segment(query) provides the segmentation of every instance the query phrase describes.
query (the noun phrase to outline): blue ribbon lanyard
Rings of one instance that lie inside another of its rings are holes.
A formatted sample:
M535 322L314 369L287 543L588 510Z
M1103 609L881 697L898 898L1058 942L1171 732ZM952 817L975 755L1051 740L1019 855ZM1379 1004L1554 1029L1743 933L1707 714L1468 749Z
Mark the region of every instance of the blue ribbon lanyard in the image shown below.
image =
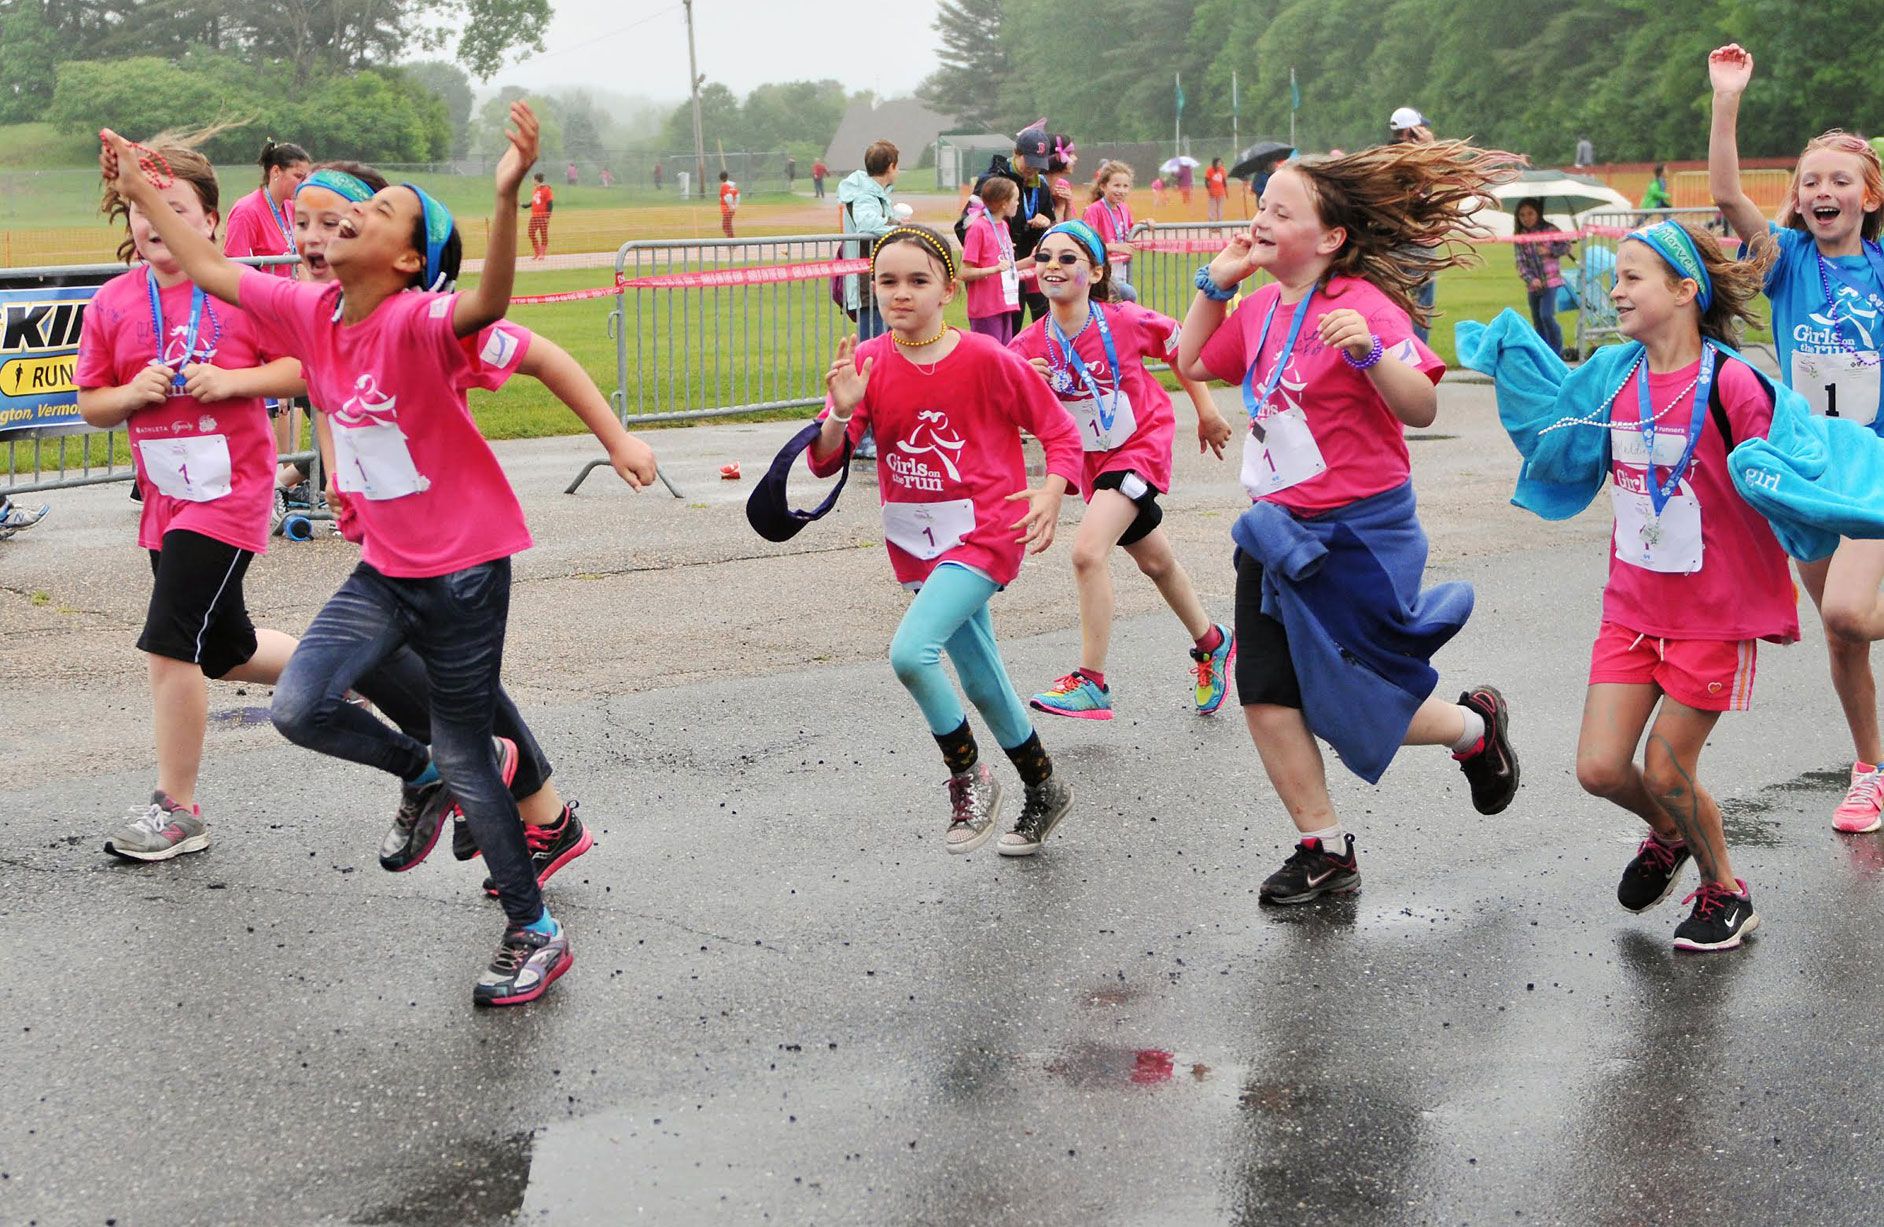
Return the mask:
M1058 344L1070 368L1078 372L1095 403L1101 431L1109 435L1116 420L1116 399L1122 389L1121 370L1114 341L1104 313L1097 304L1089 304L1090 319L1097 327L1107 359L1113 390L1109 397L1102 398L1097 385L1086 365L1078 356L1075 344L1049 314L1047 321L1050 334Z
M1026 206L1026 215L1020 220L1024 223L1036 215L1040 189L1037 184L1035 187L1026 190L1023 198Z
M266 187L260 189L271 217L282 236L287 249L284 254L298 254L298 249L290 223L286 219L285 210L277 208L276 203Z
M1259 395L1254 390L1255 373L1280 301L1280 294L1271 305L1265 317L1253 356L1242 386L1245 403L1254 433L1259 442L1265 440L1265 432L1260 425L1260 418L1279 384L1282 373L1291 355L1314 295L1312 288L1295 309L1285 342Z
M1121 242L1127 241L1127 233L1123 213L1114 209L1109 202L1102 201L1102 206L1111 222L1114 235L1114 241Z
M180 367L194 361L197 342L206 296L201 286L192 285L191 309L185 337L184 353L177 372L173 374L173 388L182 389L185 382ZM164 364L166 336L159 292L155 279L154 271L147 269L147 288L158 365Z
M1655 478L1655 427L1649 389L1650 378L1647 362L1642 362L1638 390L1639 419L1647 456L1648 491L1655 516L1660 516L1690 465L1701 438L1715 371L1717 351L1711 343L1704 346L1695 392L1683 450L1677 463L1669 469L1667 479L1659 483Z

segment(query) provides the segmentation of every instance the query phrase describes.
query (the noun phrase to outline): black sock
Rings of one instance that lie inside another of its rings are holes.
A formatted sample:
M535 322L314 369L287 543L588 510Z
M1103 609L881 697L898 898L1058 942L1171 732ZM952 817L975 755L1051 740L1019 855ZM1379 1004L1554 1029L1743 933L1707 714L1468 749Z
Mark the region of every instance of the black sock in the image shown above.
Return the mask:
M952 774L962 774L972 769L978 763L978 748L968 722L965 718L961 725L950 733L935 735L935 739L942 752L945 764Z
M1051 760L1041 744L1038 734L1034 731L1023 743L1006 751L1016 768L1024 784L1031 789L1046 782L1052 774Z

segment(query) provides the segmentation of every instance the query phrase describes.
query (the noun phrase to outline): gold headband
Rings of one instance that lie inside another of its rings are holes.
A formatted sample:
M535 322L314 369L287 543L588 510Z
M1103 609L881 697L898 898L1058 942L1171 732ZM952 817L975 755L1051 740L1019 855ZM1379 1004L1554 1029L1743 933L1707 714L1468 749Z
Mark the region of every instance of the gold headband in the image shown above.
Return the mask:
M880 238L872 254L872 265L873 271L877 256L886 241L898 235L907 235L915 237L940 258L951 281L957 277L957 269L952 253L946 244L926 230L908 226L892 228Z

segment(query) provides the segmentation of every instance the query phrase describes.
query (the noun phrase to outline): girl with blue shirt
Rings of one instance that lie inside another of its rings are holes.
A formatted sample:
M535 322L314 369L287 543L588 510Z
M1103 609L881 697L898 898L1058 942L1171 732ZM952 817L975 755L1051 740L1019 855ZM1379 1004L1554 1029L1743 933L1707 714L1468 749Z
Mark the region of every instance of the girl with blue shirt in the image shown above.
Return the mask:
M1809 142L1797 165L1777 223L1770 223L1741 187L1735 126L1741 97L1752 79L1753 55L1733 43L1708 56L1713 102L1709 149L1709 183L1715 202L1746 246L1774 245L1774 259L1765 283L1781 377L1821 415L1843 417L1884 434L1884 413L1880 413L1880 342L1884 340L1884 250L1877 241L1884 226L1884 164L1861 137L1833 129ZM1826 632L1832 679L1852 734L1856 755L1849 792L1833 813L1834 829L1851 834L1884 828L1884 745L1881 741L1870 647L1884 632L1878 585L1884 580L1884 541L1845 539L1828 561L1798 564L1799 575L1818 608Z

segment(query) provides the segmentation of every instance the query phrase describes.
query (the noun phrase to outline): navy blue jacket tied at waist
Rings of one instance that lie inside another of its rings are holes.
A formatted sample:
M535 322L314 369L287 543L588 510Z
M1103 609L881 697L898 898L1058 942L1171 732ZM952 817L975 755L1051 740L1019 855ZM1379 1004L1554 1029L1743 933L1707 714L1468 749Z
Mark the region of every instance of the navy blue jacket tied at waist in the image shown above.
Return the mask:
M1379 781L1402 743L1416 711L1438 684L1429 659L1464 626L1474 605L1470 584L1451 581L1420 590L1428 549L1410 482L1397 488L1311 518L1299 518L1279 505L1258 501L1236 521L1231 534L1239 550L1263 566L1263 612L1284 625L1310 731L1331 745L1349 769L1372 784Z

